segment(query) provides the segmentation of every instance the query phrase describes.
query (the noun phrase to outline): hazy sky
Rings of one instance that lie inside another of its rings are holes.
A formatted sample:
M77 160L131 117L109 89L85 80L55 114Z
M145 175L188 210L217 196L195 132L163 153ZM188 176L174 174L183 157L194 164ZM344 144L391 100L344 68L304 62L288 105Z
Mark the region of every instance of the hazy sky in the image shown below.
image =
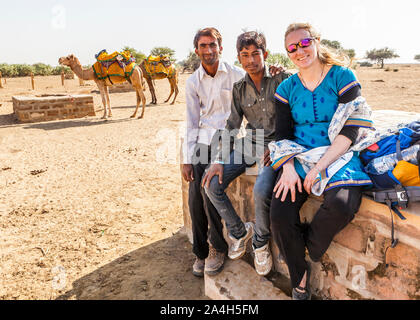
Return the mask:
M245 0L239 1L215 0L202 2L195 0L150 1L138 0L111 1L105 0L64 0L12 1L0 0L0 62L13 63L31 63L42 62L57 66L58 57L72 53L78 56L83 65L92 64L95 60L94 55L104 48L110 53L128 45L148 55L154 46L168 46L176 51L176 59L183 60L193 48L192 40L197 29L214 25L223 35L223 59L232 63L236 58L235 40L243 29L264 31L267 39L267 47L272 52L285 52L283 44L284 31L291 22L311 22L321 33L324 38L340 41L345 48L354 48L359 59L365 55L366 50L388 46L396 51L402 57L391 62L414 62L413 56L420 53L420 43L418 33L420 29L420 1L410 0L359 0L347 1L327 0L311 1L303 0L297 1L271 0L255 1Z

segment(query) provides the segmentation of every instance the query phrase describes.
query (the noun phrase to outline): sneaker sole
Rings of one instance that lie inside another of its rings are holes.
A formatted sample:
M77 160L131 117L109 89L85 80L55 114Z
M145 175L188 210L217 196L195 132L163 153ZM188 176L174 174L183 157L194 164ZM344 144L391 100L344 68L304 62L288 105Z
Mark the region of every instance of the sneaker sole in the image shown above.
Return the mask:
M224 266L224 264L222 264L221 267L220 267L216 270L206 270L204 271L206 275L213 276L218 274L223 270Z

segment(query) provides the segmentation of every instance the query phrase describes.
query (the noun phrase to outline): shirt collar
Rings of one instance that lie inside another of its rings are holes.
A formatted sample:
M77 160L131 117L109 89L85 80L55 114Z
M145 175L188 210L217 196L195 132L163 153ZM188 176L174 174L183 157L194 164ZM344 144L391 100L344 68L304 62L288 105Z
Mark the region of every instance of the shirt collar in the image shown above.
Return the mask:
M223 72L228 73L228 71L224 62L220 60L219 59L218 69L216 73L217 74L219 72ZM207 73L204 68L202 64L203 63L200 63L199 72L199 80L201 81L203 78Z

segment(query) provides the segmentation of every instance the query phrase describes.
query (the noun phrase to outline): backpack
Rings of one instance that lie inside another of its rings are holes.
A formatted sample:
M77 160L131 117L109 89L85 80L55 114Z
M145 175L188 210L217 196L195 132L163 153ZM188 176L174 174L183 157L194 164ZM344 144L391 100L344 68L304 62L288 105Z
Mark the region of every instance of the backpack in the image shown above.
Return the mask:
M386 248L385 253L385 264L387 268L386 255L388 248L393 248L398 244L398 240L394 236L394 224L392 211L402 220L406 219L399 210L407 208L411 202L420 201L420 121L415 121L400 130L395 134L382 139L361 152L360 157L366 172L372 180L374 187L364 193L375 201L386 204L389 207L391 215L391 245Z

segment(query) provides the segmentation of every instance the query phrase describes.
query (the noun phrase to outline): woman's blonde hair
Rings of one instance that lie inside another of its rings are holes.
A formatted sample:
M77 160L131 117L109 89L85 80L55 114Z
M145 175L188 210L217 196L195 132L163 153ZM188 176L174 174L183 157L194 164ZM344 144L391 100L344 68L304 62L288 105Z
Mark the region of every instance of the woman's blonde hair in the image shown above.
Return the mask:
M286 37L292 32L302 29L308 31L311 37L315 38L316 40L318 50L318 57L323 64L330 65L337 65L347 67L351 66L351 61L349 57L344 52L340 51L336 51L326 46L321 44L320 39L321 35L311 24L307 23L294 23L289 25L286 31L284 38L286 41Z

